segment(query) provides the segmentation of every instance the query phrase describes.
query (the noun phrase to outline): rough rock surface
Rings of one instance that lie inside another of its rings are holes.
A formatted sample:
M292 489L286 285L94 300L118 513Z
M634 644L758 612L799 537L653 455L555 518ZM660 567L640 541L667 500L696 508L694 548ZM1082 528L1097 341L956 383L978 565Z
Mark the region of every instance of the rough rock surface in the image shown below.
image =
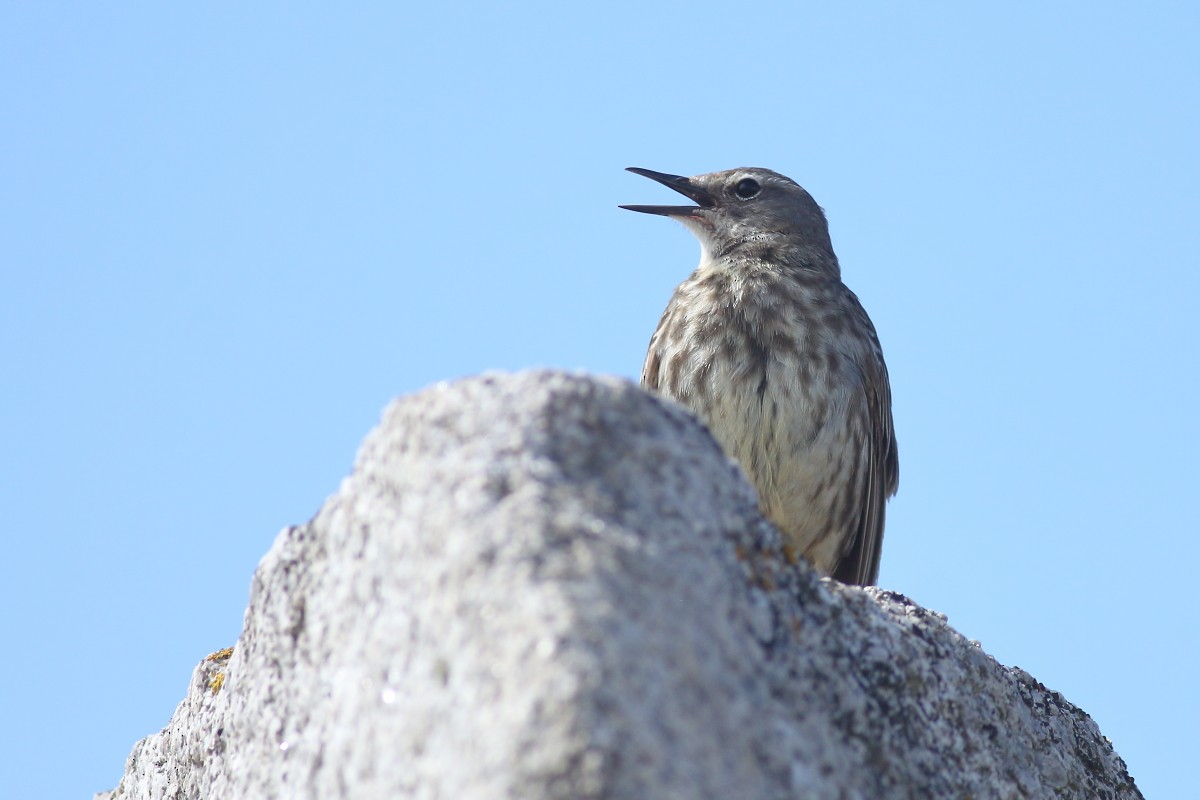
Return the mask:
M778 535L759 515L749 485L692 417L622 381L551 372L471 378L400 399L363 445L352 475L310 523L283 531L256 572L242 634L231 658L203 661L168 728L135 745L119 787L102 798L602 798L863 798L1140 798L1119 757L1088 716L1026 674L1000 665L934 614L889 591L842 587L786 562Z

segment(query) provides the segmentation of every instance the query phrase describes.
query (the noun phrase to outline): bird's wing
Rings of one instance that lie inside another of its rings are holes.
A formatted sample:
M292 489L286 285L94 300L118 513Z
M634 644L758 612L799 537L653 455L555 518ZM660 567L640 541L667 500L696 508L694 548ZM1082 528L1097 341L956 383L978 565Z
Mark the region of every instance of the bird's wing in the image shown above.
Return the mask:
M857 527L845 553L833 571L833 576L844 583L860 585L873 585L877 580L883 539L886 500L897 492L899 474L897 449L892 421L890 382L876 335L864 311L859 307L861 315L871 333L873 345L873 358L868 359L868 364L862 365L866 387L865 430L867 444L865 456L866 475L858 501L859 513Z
M663 350L661 346L660 338L664 336L674 314L675 303L673 298L667 306L651 338L641 374L641 387L651 391L658 391L660 387L660 373Z

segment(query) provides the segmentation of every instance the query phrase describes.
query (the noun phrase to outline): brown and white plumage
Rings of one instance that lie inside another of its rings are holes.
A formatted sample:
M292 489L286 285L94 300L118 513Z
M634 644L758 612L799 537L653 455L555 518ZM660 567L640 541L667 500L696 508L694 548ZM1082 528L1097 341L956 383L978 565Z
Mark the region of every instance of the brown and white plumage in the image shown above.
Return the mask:
M678 219L696 234L702 245L700 266L674 292L651 340L642 375L643 386L689 407L705 422L726 451L739 462L757 490L764 513L782 530L788 542L820 572L848 583L872 584L878 576L886 501L898 488L898 462L893 430L888 375L874 327L854 294L842 282L823 213L806 191L785 176L760 168L742 168L688 178L634 169L692 198L697 206L625 206Z

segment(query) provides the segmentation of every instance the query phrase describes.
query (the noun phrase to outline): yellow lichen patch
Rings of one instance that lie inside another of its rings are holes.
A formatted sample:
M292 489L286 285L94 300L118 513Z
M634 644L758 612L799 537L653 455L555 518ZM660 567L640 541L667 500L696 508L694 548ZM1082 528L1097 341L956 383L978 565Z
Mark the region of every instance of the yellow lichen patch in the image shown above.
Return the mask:
M230 658L234 649L233 647L227 647L210 654L205 659L205 661L215 661L226 660Z
M209 681L209 687L213 695L217 694L222 687L225 680L225 672L219 672Z

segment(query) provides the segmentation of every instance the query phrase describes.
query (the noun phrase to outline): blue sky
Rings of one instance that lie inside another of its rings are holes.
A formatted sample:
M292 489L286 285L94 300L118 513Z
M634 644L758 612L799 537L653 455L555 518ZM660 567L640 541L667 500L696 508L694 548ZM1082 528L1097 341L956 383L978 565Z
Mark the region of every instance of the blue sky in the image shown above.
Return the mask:
M349 469L357 446L391 397L482 370L553 366L635 377L662 305L696 262L699 248L679 224L618 210L616 204L668 202L669 191L621 170L629 164L688 175L747 164L775 168L804 184L827 210L845 278L874 318L891 369L901 464L901 492L891 505L880 582L941 613L1003 663L1021 666L1094 716L1148 796L1182 796L1193 787L1194 719L1200 715L1192 577L1200 555L1195 518L1197 419L1200 22L1195 5L1168 1L1136 10L1110 3L909 4L692 2L301 6L15 3L0 6L0 369L0 492L10 531L0 575L7 657L0 662L0 715L11 729L0 780L13 797L74 797L114 786L133 742L166 724L197 660L237 639L252 571L280 528L308 520Z

